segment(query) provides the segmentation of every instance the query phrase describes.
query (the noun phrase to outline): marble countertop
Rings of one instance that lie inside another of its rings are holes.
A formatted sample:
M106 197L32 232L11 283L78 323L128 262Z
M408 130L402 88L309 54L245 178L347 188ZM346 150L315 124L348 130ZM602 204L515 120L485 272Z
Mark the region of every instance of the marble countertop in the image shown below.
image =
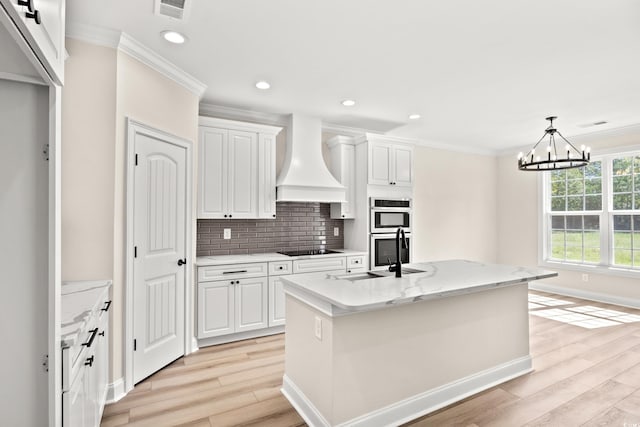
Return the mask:
M334 257L360 255L367 255L367 251L359 251L344 249L336 249L337 253L318 255L288 256L277 253L261 253L241 255L230 255L208 256L196 257L196 266L207 266L233 264L259 262L284 261L291 260L308 259L318 257Z
M112 280L96 280L94 281L75 281L63 282L61 288L61 340L62 346L73 346L79 338L79 333L84 330L92 312L104 305L105 301L99 297L112 285Z
M409 268L423 271L419 273L405 274L400 278L395 278L393 273L381 278L367 278L361 273L347 274L310 273L300 275L282 276L286 292L303 300L315 302L318 308L330 315L344 314L381 308L399 304L446 297L532 281L557 276L556 272L535 268L528 268L505 265L487 264L464 260L449 260L445 261L403 264L403 269Z

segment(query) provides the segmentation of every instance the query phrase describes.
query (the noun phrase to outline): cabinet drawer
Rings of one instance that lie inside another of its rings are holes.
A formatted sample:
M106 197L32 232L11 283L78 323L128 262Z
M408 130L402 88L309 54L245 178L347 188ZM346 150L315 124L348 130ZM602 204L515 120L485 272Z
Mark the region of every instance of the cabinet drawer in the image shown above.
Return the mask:
M356 269L365 268L365 256L363 255L358 255L354 256L348 256L347 259L347 269Z
M329 257L325 258L319 257L315 257L311 259L295 260L293 262L293 273L296 274L325 271L346 271L346 257Z
M292 273L292 261L279 261L277 262L269 262L269 276L282 275L287 275Z
M266 262L264 263L253 263L241 264L223 265L198 267L198 282L208 281L230 279L237 279L254 277L267 276L268 267Z

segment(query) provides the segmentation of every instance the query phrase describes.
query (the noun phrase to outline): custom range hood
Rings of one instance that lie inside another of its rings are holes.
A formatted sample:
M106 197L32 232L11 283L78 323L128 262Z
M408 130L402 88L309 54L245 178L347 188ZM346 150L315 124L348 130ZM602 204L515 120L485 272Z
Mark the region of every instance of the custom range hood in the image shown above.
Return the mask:
M276 201L321 202L345 202L345 188L333 176L326 167L322 154L321 129L321 119L295 114L291 114L288 120L286 155L283 168L277 180L276 191Z

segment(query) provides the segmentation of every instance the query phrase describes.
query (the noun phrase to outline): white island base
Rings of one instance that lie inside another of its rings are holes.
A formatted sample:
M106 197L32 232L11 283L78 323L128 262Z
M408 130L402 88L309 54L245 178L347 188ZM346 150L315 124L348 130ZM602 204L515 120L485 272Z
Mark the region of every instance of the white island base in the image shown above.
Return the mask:
M333 314L312 302L321 300L317 287L305 290L302 279L297 284L289 282L286 304L287 322L285 338L285 373L282 392L306 421L313 426L359 425L364 426L396 425L411 420L532 370L529 348L529 332L527 297L529 284L525 281L472 290L468 292L453 292L450 296L438 295L432 299L349 313ZM381 281L400 281L409 286L416 281L392 278L375 279L377 288ZM422 280L423 290L434 280ZM318 332L318 318L321 324Z

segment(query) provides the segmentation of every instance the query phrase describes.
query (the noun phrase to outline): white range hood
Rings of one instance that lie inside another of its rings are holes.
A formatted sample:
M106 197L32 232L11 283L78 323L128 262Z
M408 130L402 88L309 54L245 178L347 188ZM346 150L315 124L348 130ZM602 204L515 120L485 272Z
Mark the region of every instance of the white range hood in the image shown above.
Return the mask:
M282 171L277 180L276 201L319 202L345 202L345 188L334 178L325 165L322 154L321 129L321 119L295 114L291 114L288 119L286 155Z

